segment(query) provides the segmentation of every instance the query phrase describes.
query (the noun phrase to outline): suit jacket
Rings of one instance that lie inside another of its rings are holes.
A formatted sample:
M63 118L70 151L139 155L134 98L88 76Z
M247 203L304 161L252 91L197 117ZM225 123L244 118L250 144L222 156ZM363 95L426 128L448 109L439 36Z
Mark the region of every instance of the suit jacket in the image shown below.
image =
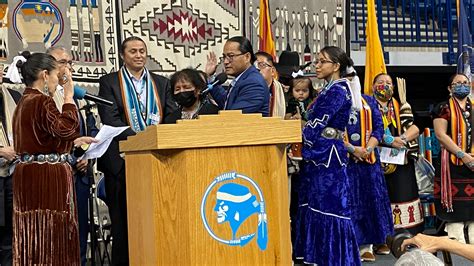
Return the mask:
M231 110L242 110L243 113L262 113L264 117L269 115L269 89L262 75L254 66L250 66L240 77L230 91L230 93L226 107L225 104L227 97L227 91L222 86L218 86L211 91L211 94L218 104L220 109Z
M106 75L100 78L99 83L100 86L98 95L103 98L111 101L115 104L111 106L98 105L98 110L102 123L108 125L116 127L123 126L129 126L128 122L126 119L119 79L117 71ZM119 141L126 140L128 136L137 134L130 128L129 128L114 138L107 151L102 157L98 159L98 170L116 176L124 166L124 159L120 157L119 145ZM157 87L158 93L162 107L163 114L161 114L163 119L177 108L177 106L171 95L170 83L168 79L162 76L149 72Z

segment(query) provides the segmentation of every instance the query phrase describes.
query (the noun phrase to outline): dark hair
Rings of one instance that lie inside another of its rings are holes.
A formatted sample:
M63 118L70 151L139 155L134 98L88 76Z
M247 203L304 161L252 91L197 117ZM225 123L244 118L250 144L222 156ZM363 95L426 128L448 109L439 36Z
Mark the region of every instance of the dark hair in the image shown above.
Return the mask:
M251 61L252 65L256 60L256 57L253 51L253 49L251 43L246 37L242 36L236 36L226 40L229 42L234 42L239 43L239 51L244 54L246 53L250 53L251 57Z
M374 77L372 85L374 85L379 77L385 75L390 77L391 79L391 76L389 74L385 73L382 73L384 72L378 74Z
M293 90L296 84L301 82L303 81L307 81L308 83L309 94L308 98L312 100L315 96L315 91L311 80L310 79L310 78L302 76L298 76L300 77L292 78L294 79L290 80L289 85L290 87L288 91L290 97L293 98Z
M451 87L451 85L453 82L455 77L459 75L463 76L467 78L469 81L469 79L466 74L462 73L456 73L451 76L450 77L448 81L449 81L448 86L449 87Z
M203 72L195 69L189 68L187 68L176 72L172 75L170 79L171 87L173 91L175 86L178 81L187 81L191 83L194 87L200 91L201 91L206 88L207 84L205 79L206 75L203 76Z
M119 52L123 55L125 51L126 45L128 42L135 41L141 41L145 46L145 48L147 48L146 43L139 37L135 36L131 36L123 40L122 44L121 44Z
M57 63L54 57L48 54L44 53L36 53L32 54L27 51L25 51L20 54L28 60L24 64L21 60L17 62L17 66L21 73L23 81L26 86L31 86L38 78L38 73L44 70L51 71L57 68Z
M327 55L332 62L337 63L340 65L339 72L341 77L346 77L347 73L346 72L346 68L354 65L354 64L351 58L346 54L344 50L338 47L334 46L327 46L322 49L321 49L320 53L322 53L327 54Z
M274 66L274 62L273 58L269 53L262 51L257 51L259 52L255 53L256 59L259 55L260 56L264 57L267 61L271 63L272 66Z

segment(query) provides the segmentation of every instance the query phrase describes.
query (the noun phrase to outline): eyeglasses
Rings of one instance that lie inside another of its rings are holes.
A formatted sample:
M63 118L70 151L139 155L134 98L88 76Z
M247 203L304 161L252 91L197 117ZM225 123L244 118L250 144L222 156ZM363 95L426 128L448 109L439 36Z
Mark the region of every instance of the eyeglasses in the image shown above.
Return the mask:
M75 63L71 60L67 61L69 60L62 59L64 60L58 60L57 62L61 65L65 65L69 64L71 66L75 65L73 64Z
M469 81L463 81L465 82L461 82L451 83L450 86L461 85L468 85L469 87L470 83L469 85Z
M229 62L231 62L235 59L233 58L239 56L246 54L247 53L241 53L239 54L222 54L222 57L220 58L223 62L226 58Z
M318 59L314 61L315 66L316 65L320 64L322 65L328 63L332 63L334 64L335 62L329 60L321 59L322 60Z
M268 64L269 63L255 61L254 65L257 69L261 70L259 69L263 69L269 67L271 67L269 68L273 67L272 65Z

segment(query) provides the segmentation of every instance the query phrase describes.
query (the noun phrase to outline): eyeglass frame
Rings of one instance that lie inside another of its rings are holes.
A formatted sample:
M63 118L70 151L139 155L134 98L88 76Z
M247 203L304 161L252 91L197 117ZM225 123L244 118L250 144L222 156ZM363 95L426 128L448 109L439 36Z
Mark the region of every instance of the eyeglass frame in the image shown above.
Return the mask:
M471 86L470 82L468 81L464 82L455 82L454 84L454 82L450 84L450 87L452 87L456 85L466 85Z
M60 60L56 60L57 63L61 65L65 65L69 64L71 67L74 66L74 62L71 60L67 61L64 59Z
M275 67L265 62L260 62L256 61L255 60L254 65L258 70L264 69L268 67L268 68L272 68ZM265 67L261 67L258 65L263 64L264 66Z
M234 58L234 57L244 55L248 53L249 52L244 52L246 53L234 54L228 55L222 54L222 56L220 58L223 62L226 58L228 61L229 62L233 62Z
M331 63L333 64L337 63L330 60L324 60L326 59L320 60L318 59L314 61L314 64L315 66L319 64L322 65L323 65L327 63Z

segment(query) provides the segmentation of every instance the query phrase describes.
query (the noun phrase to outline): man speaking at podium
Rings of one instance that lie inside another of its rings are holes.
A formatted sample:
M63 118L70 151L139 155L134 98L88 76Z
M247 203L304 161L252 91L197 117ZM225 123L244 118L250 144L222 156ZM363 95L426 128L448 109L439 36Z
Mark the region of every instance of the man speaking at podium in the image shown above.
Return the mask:
M120 50L120 56L124 63L119 71L105 75L100 80L99 96L114 103L111 107L102 105L98 106L99 115L103 124L113 126L131 126L126 131L115 137L105 154L98 161L98 170L104 173L106 192L106 202L108 206L112 224L112 235L113 239L112 252L112 265L128 265L128 244L125 173L125 160L120 156L119 141L126 140L128 136L134 135L138 132L145 130L147 126L161 123L164 117L175 110L177 106L171 96L169 80L165 77L153 74L145 67L147 55L147 47L142 39L133 36L125 39L122 43ZM140 182L140 180L135 180L131 182Z
M269 116L269 91L266 83L259 71L252 64L257 60L249 40L242 36L237 36L229 39L225 44L223 50L222 60L224 64L226 74L235 77L227 90L220 86L215 87L209 91L221 110L242 110L243 113L262 113L263 116ZM217 67L217 57L212 51L208 56L206 67L206 72L209 76L213 75Z

